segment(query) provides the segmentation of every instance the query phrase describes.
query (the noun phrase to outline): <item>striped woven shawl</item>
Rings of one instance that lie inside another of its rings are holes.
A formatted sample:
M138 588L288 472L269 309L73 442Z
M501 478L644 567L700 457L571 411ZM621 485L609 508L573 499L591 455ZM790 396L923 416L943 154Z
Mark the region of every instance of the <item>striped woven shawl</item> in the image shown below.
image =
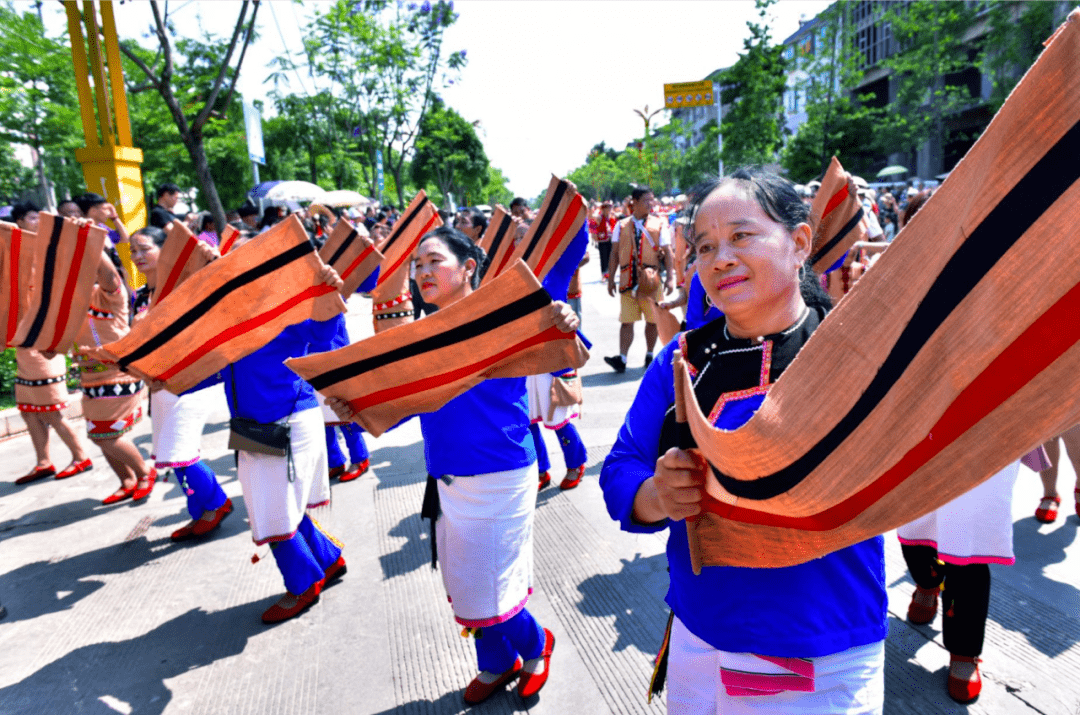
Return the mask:
M124 338L99 348L95 358L114 363L136 375L162 381L170 391L179 394L232 363L264 346L286 327L309 319L325 321L345 311L345 303L333 287L315 282L324 265L298 219L294 215L199 271L198 281L187 281L174 290L169 299L147 314Z
M0 222L0 324L4 333L4 345L11 345L20 319L29 303L31 285L33 281L33 245L36 240L36 234L24 231L16 225Z
M821 325L745 426L730 432L712 429L694 399L684 399L691 431L716 476L707 480L706 512L691 525L699 547L692 555L702 564L772 567L801 563L912 521L971 489L1045 439L1080 421L1080 251L1076 251L1076 218L1080 210L1080 11L1074 11L969 152L881 258ZM688 372L680 369L675 380L689 381ZM824 392L821 384L842 386Z
M223 256L230 252L240 235L240 231L231 225L227 225L222 232L219 244L219 253Z
M437 209L422 190L413 199L402 216L396 221L389 237L378 247L383 256L380 273L376 286L372 293L374 321L376 332L412 322L413 305L409 288L409 267L421 237L430 231L442 225Z
M505 208L500 205L496 205L485 229L477 243L487 254L489 261L493 260L499 251L513 250L513 233L512 229L513 223L512 218Z
M28 304L21 318L11 344L43 351L68 352L86 316L106 240L106 231L100 227L42 212L40 216L39 229L33 248L34 281L31 287Z
M518 259L524 261L538 279L543 280L578 232L587 217L584 201L572 183L553 176L550 182L540 210L523 238L511 252L500 249L498 258L491 261L481 284L489 282L506 270ZM508 233L512 240L512 226Z
M519 261L501 276L461 300L420 320L334 351L287 360L286 364L325 396L346 399L358 414L358 422L375 437L407 416L436 410L484 379L525 376L585 365L589 353L576 333L564 333L554 325L550 308L552 300L525 264Z
M154 307L194 273L207 265L209 261L204 256L202 252L197 250L200 242L182 221L174 221L167 225L167 238L158 258L157 269L159 283L156 287L151 301L150 308Z
M344 281L340 292L346 300L356 292L362 282L371 275L383 259L383 254L376 250L364 225L354 226L344 218L340 218L334 226L329 237L319 251L319 255L323 262L335 269Z
M824 273L846 253L855 242L867 239L867 221L854 182L849 173L844 170L838 159L833 156L811 208L810 225L815 230L811 253L811 265L818 274Z

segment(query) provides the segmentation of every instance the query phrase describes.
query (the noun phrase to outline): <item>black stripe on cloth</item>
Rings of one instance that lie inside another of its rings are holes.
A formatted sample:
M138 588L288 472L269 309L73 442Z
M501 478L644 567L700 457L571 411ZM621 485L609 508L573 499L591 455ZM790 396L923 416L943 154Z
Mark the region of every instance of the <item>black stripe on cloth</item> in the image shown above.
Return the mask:
M875 376L850 411L814 446L788 466L772 474L748 481L733 478L712 469L722 486L735 496L756 500L768 499L784 493L796 486L813 471L846 439L858 428L903 375L922 348L963 300L1053 203L1080 178L1080 122L1078 122L1043 156L968 236L942 270L917 308Z
M327 263L328 265L333 266L351 245L358 235L358 233L354 227L349 234L338 248Z
M503 214L503 218L495 232L492 242L487 253L488 259L488 264L484 267L485 275L491 261L497 254L500 246L507 235L513 223L512 218L509 214Z
M425 196L423 200L417 205L414 211L401 218L395 225L392 233L380 251L384 256L387 255L396 240L404 233L407 228L416 218L427 204L429 203L429 199Z
M53 221L52 231L46 252L42 274L42 297L39 310L28 331L26 338L20 347L32 347L38 338L44 325L50 306L57 252L59 247L59 240L64 224L63 219L57 217ZM79 270L80 266L72 266L70 270Z
M117 363L122 369L157 350L205 315L215 305L227 297L230 293L314 252L314 245L308 240L304 240L286 251L231 279L186 312L175 321L127 355L119 359Z
M563 198L567 190L567 181L559 181L557 186L546 211L537 226L531 242L526 248L521 259L527 263L532 254L537 247L544 233L556 214Z
M810 258L811 264L816 263L820 258L824 256L837 245L857 226L864 216L864 211L861 205L855 215L839 230L835 236Z
M310 384L318 391L332 385L361 375L384 366L457 344L482 335L529 314L551 303L551 296L542 288L467 323L435 335L384 353L360 360L328 371L309 380Z

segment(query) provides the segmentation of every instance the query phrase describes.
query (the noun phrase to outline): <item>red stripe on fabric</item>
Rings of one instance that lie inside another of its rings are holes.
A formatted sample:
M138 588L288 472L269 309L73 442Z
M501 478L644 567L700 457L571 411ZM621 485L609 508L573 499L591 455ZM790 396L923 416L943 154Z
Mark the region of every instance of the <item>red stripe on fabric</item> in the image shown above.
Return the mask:
M9 345L13 339L18 325L19 291L19 267L22 239L20 228L16 227L12 229L9 256L11 265L10 272L10 285L9 311L5 345Z
M346 269L340 276L343 279L347 279L371 253L375 250L374 245L371 245L361 253Z
M157 300L160 301L174 289L187 262L190 258L196 246L197 240L193 237L189 237L184 248L183 248L166 281L158 295Z
M332 292L337 289L327 285L313 286L275 307L261 314L221 332L195 349L183 359L154 379L162 381L167 381L199 360L212 350L241 335L267 323L308 299L318 297Z
M418 393L437 388L468 377L477 372L488 368L507 358L532 346L558 339L575 339L575 333L566 333L553 326L546 330L512 346L492 356L452 371L377 392L350 401L350 405L358 413L373 406Z
M822 214L822 221L827 216L849 197L849 188L846 183L840 190L831 197Z
M57 315L57 321L53 339L47 351L54 351L62 337L70 317L71 304L81 268L86 245L90 229L90 225L82 225L79 230L76 247L69 270L68 276Z
M535 274L540 276L546 263L551 256L555 249L561 242L563 238L570 226L576 219L583 206L583 200L580 194L575 194L563 218L560 222L540 259L537 263Z
M1032 380L1080 340L1080 321L1075 318L1080 312L1080 284L1077 284L1041 315L991 362L957 397L930 431L928 435L879 478L849 498L817 514L803 517L787 517L729 505L704 494L702 508L730 520L750 524L814 531L828 531L849 522L887 494Z
M229 233L229 237L219 246L219 254L222 256L226 255L231 249L236 240L240 235L239 231L234 229L233 231Z
M427 233L438 218L438 214L434 212L429 219L417 235L416 243L414 242L413 247L410 251L404 252L385 274L381 274L377 282L377 286L383 284L387 278L394 274L403 263L410 258L413 250L421 237Z

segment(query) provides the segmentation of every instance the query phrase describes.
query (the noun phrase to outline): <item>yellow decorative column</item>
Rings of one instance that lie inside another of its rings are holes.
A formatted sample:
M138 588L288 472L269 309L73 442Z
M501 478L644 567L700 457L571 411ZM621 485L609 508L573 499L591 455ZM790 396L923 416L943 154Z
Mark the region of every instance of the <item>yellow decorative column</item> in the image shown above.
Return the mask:
M100 194L113 203L126 229L130 233L147 225L147 208L143 191L141 173L142 151L133 146L117 33L111 0L100 0L101 23L99 28L95 1L84 0L81 14L76 1L68 0L64 3L66 9L74 69L86 146L75 151L76 158L82 166L88 190ZM131 263L129 246L120 244L117 249L135 287L143 284L145 279Z

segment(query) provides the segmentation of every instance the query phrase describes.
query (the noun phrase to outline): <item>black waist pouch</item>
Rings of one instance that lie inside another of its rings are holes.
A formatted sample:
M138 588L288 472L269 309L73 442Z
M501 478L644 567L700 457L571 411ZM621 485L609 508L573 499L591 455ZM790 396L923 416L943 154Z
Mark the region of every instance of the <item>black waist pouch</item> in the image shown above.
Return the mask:
M228 449L281 457L289 455L291 425L283 422L262 423L246 418L234 418L230 419L230 434Z

